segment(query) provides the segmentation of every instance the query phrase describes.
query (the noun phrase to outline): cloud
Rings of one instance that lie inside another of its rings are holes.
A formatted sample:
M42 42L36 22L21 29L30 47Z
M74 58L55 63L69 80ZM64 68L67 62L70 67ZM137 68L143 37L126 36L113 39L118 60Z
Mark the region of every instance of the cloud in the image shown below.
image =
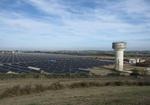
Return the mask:
M84 41L89 47L88 43L89 39L98 41L99 40L108 41L112 42L113 41L121 40L126 41L132 41L133 38L138 41L140 39L144 36L144 39L150 38L149 34L150 32L149 27L150 29L150 15L149 11L150 11L149 3L144 0L126 0L122 1L118 0L114 1L104 0L99 1L99 0L59 0L20 0L22 1L17 0L17 2L15 5L15 9L10 10L0 8L0 29L3 33L14 32L11 34L18 35L29 36L37 38L37 40L41 40L43 43L46 39L46 44L54 44L54 41L64 43L65 41L64 47L72 41L79 43L78 46ZM50 39L53 38L53 42L48 42L48 39ZM29 6L30 10L25 8ZM16 8L20 8L19 11ZM10 5L9 3L6 5ZM97 46L97 44L94 45ZM145 40L140 40L143 41Z

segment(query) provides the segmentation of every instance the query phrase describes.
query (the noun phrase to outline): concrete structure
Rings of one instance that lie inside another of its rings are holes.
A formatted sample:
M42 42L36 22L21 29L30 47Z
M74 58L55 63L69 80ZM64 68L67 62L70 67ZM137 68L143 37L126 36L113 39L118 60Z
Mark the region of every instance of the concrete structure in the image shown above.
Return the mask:
M115 70L119 71L123 71L124 55L124 51L126 47L126 43L124 42L114 42L112 45L112 47L115 51L116 55L115 60Z

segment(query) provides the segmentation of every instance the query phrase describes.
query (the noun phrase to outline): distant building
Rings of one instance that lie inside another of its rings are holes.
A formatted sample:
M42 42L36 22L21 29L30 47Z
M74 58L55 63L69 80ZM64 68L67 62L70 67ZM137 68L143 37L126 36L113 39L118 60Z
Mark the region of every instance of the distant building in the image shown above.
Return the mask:
M132 64L136 64L136 59L129 59L129 63Z
M148 71L150 71L150 67L149 67L145 69Z
M128 62L129 64L133 64L145 62L145 60L144 59L136 58L137 59L131 58L133 59L129 59Z
M145 59L140 59L140 62L138 63L142 63L146 61Z
M147 75L150 75L150 67L146 67L148 68L145 68Z

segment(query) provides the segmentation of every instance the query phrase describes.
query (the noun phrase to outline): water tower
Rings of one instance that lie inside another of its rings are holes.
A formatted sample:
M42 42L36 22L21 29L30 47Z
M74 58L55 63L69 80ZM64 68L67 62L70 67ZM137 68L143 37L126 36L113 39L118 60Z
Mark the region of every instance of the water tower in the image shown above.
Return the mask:
M123 71L124 55L124 51L126 47L126 43L124 42L113 42L112 45L112 47L115 51L115 70L119 71Z

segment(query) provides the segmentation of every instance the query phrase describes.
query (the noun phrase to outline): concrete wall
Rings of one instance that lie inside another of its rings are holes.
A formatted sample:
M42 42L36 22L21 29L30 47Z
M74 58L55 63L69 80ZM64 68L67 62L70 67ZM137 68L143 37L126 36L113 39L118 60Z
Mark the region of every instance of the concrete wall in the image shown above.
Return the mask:
M115 50L116 54L115 63L116 61L115 65L115 69L119 71L123 71L123 64L124 54L124 50L122 49L120 50Z

